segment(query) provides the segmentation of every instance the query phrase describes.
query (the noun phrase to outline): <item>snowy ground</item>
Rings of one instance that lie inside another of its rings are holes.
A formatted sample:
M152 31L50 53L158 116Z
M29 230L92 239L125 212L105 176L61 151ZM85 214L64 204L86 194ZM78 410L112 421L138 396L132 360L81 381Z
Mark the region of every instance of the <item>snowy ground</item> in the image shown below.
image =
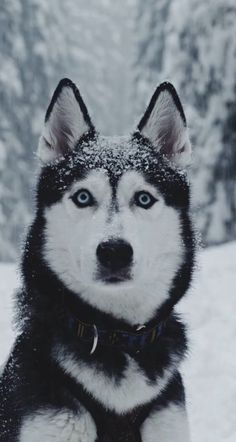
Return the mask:
M236 348L235 344L236 336L236 322L235 318L236 310L236 242L227 245L209 249L201 253L199 257L199 268L196 273L193 289L182 303L179 308L189 325L189 333L191 340L190 354L184 365L183 370L186 385L188 406L193 442L236 442ZM11 327L12 311L12 294L18 284L14 265L2 264L0 268L0 364L4 362L14 338L14 334Z

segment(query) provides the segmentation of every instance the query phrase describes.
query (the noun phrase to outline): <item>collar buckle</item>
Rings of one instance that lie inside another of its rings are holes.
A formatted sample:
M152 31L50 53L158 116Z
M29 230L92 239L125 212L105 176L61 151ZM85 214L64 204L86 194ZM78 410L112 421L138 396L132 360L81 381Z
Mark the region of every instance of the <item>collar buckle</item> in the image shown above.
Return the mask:
M93 324L93 329L94 333L93 342L92 348L90 352L90 355L92 355L95 351L97 347L98 341L98 332L97 328L95 324Z
M138 326L137 324L136 331L139 331L146 328L146 325L139 324Z

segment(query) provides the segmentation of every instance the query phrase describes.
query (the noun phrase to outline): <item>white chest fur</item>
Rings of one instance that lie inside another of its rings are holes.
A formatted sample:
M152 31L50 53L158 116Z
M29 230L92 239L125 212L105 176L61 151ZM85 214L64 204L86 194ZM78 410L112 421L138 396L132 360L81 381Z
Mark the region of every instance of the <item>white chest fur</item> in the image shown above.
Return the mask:
M159 395L165 387L170 379L176 367L176 361L164 371L161 377L157 377L156 382L151 383L134 359L127 355L127 366L120 380L107 376L104 372L97 367L90 365L76 359L70 354L58 348L54 355L57 361L64 371L74 378L78 382L83 385L84 389L92 395L96 399L103 403L104 406L119 413L127 412L137 406L148 402Z
M79 415L75 415L72 411L66 410L60 412L51 410L45 410L41 412L38 412L24 420L20 435L19 442L95 442L96 438L96 429L94 421L88 412L80 407L80 411Z
M190 438L189 427L186 412L182 406L178 405L171 404L167 408L153 413L145 420L141 430L142 441L146 442L190 442Z

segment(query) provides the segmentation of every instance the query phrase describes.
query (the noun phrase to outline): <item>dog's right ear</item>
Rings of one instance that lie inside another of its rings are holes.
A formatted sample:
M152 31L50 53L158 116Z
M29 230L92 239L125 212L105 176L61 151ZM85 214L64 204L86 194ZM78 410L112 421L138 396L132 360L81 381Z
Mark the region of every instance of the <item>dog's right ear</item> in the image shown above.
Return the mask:
M37 156L45 163L50 162L61 156L65 155L69 151L74 149L82 136L89 132L94 132L94 127L92 123L85 104L84 103L77 87L70 79L62 79L59 83L54 93L51 101L46 113L45 119L45 123L39 142Z

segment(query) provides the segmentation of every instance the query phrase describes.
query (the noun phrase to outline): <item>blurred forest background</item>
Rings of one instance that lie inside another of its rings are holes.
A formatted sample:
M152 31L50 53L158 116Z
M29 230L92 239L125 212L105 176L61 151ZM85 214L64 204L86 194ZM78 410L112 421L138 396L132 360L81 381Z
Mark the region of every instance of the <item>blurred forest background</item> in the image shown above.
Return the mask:
M138 121L157 84L164 80L172 81L181 96L187 117L194 150L194 160L191 172L193 183L193 208L204 244L209 245L226 242L236 238L236 6L235 0L132 0L119 1L101 0L1 0L0 7L0 233L0 260L5 261L15 260L18 254L23 230L31 219L33 205L32 192L37 166L34 153L48 103L54 89L61 78L67 76L77 83L99 130L105 134L122 134L132 129Z

